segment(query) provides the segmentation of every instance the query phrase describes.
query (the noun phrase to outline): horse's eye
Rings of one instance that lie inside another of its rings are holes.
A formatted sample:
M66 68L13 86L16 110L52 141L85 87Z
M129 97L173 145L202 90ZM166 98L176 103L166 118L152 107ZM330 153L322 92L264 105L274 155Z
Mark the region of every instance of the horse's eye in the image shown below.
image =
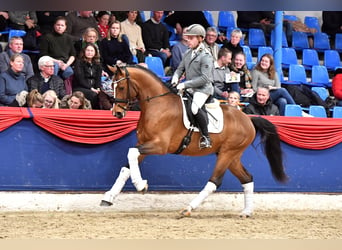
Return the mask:
M124 89L124 87L118 87L119 92L120 91L123 91Z

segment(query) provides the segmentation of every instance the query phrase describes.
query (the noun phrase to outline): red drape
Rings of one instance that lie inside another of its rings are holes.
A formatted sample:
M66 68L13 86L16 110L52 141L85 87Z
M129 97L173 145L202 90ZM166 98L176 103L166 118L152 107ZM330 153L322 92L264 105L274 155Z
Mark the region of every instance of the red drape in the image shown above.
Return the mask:
M0 107L0 131L2 131L18 122L24 118L31 118L35 124L55 135L65 140L74 142L92 144L100 144L116 140L136 129L137 123L141 112L133 111L128 112L126 117L122 119L118 119L112 116L111 111L95 110L72 110L62 109L58 110L46 109L38 109L18 108ZM293 146L301 148L318 150L325 149L335 146L342 141L342 119L332 118L315 118L307 117L303 118L297 117L269 116L262 116L276 125L280 136L281 140Z

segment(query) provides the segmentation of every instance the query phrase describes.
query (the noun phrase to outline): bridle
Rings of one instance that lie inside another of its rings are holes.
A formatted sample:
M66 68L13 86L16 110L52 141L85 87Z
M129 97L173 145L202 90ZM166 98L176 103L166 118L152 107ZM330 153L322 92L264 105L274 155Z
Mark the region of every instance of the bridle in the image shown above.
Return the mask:
M125 111L127 111L130 104L130 80L131 80L127 67L123 67L123 68L125 71L125 76L117 80L113 81L113 92L115 91L116 87L116 85L120 83L122 81L127 80L127 90L126 99L119 99L115 97L114 98L114 103L119 107ZM169 94L173 92L169 91L162 94L150 97L148 97L143 101L149 101L155 98L164 96ZM121 105L121 103L128 104L125 106ZM114 94L113 96L115 96Z

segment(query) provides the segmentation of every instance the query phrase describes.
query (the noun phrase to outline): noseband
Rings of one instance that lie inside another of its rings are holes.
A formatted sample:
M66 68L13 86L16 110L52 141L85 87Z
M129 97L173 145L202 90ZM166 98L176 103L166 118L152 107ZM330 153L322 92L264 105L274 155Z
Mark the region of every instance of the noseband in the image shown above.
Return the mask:
M119 84L121 81L126 80L127 80L127 96L126 94L127 99L119 99L115 97L114 98L114 103L124 110L127 111L130 101L130 83L129 85L130 78L129 73L126 67L124 67L125 73L125 77L123 77L117 80L113 81L112 86L113 84L113 91L115 91L115 85ZM123 106L119 103L123 103L128 105L124 106Z

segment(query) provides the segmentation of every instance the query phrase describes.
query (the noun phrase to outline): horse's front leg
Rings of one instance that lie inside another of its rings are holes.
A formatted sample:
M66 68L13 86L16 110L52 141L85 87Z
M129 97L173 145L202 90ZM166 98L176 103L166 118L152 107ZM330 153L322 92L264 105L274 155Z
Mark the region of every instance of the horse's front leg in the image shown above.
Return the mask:
M141 156L138 148L134 147L135 148L130 148L127 155L130 168L130 172L131 180L137 191L144 192L146 192L148 188L147 180L143 180L141 176L139 165L139 156Z

